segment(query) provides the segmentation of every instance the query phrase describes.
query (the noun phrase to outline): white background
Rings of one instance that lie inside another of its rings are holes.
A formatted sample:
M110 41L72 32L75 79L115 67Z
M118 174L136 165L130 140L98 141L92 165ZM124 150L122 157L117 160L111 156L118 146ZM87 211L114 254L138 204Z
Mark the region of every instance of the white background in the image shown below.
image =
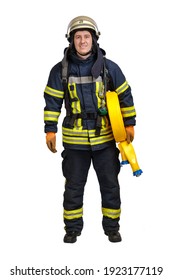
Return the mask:
M162 276L126 276L126 279L162 279L171 280L172 250L172 239L173 235L172 224L172 114L172 73L173 57L172 28L173 24L171 0L121 0L103 1L94 0L83 1L79 0L69 1L48 0L36 1L7 0L0 3L1 16L0 20L1 32L0 55L1 85L0 126L1 130L0 143L1 176L0 213L1 269L2 279L61 279L62 276L15 277L10 275L10 269L15 267L24 268L30 267L41 268L62 268L66 265L70 268L91 268L101 271L93 276L79 276L78 279L104 279L104 266L163 266L164 272ZM130 166L126 166L121 170L120 177L122 206L121 225L122 242L118 244L110 243L104 234L101 225L100 193L95 173L91 167L86 187L84 202L84 218L85 226L81 236L75 244L63 244L64 229L62 204L64 188L64 179L61 172L61 124L63 117L63 112L60 118L59 134L57 136L57 153L53 154L48 150L45 141L43 118L43 110L44 106L43 93L51 67L63 58L63 49L68 45L65 36L67 26L70 20L79 15L86 15L95 19L101 32L101 36L99 42L101 47L106 50L108 58L118 63L132 88L137 114L136 136L134 142L134 146L140 166L144 173L139 178L133 177ZM64 279L77 279L73 276L65 276ZM111 280L119 277L114 275L106 278Z

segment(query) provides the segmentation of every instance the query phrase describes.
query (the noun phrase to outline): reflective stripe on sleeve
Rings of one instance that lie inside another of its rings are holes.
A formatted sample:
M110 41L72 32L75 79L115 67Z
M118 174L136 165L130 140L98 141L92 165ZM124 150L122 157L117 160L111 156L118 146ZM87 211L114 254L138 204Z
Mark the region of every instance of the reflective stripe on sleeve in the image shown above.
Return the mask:
M117 88L116 91L118 95L124 92L129 86L126 80L122 85Z
M134 106L130 106L132 107L121 108L121 112L123 117L125 118L126 117L131 117L136 116L136 115L135 107Z
M46 111L44 111L44 121L53 121L58 122L58 118L60 114L60 112Z
M49 95L59 98L62 98L62 100L64 96L64 92L63 91L59 91L52 88L48 86L46 86L45 91L43 91Z

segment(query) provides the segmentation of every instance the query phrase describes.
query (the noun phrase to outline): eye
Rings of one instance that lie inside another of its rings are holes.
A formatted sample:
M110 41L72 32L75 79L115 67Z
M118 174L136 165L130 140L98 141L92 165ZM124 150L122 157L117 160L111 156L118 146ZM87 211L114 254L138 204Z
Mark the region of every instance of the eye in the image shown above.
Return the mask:
M84 38L89 39L90 38L90 34L88 34L84 36L86 37Z

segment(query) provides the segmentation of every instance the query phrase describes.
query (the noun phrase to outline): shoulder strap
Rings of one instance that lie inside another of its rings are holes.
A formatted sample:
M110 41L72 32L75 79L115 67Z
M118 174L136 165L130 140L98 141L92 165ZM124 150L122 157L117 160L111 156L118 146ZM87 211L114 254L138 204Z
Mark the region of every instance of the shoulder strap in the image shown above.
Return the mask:
M107 82L108 74L108 69L106 67L106 57L104 57L103 62L103 78L104 90L104 94L105 96L107 90L107 86L108 80Z
M103 75L104 91L105 95L107 90L113 91L115 90L113 85L113 81L111 76L106 65L106 57L104 57L103 71Z
M65 92L67 90L67 86L68 74L68 64L67 55L69 48L68 48L65 50L64 57L61 62L62 66L62 81L64 88Z
M61 62L62 66L62 82L64 90L65 106L65 107L67 111L67 115L70 115L71 111L70 100L69 101L68 85L68 62L67 55L69 48L68 48L65 50L64 57Z

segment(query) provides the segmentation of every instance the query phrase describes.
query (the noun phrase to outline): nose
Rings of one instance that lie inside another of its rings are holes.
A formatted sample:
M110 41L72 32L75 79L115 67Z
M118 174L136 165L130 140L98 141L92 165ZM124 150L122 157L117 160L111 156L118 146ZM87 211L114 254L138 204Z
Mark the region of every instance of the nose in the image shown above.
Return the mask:
M81 36L81 43L84 43L85 41L85 37L83 36Z

